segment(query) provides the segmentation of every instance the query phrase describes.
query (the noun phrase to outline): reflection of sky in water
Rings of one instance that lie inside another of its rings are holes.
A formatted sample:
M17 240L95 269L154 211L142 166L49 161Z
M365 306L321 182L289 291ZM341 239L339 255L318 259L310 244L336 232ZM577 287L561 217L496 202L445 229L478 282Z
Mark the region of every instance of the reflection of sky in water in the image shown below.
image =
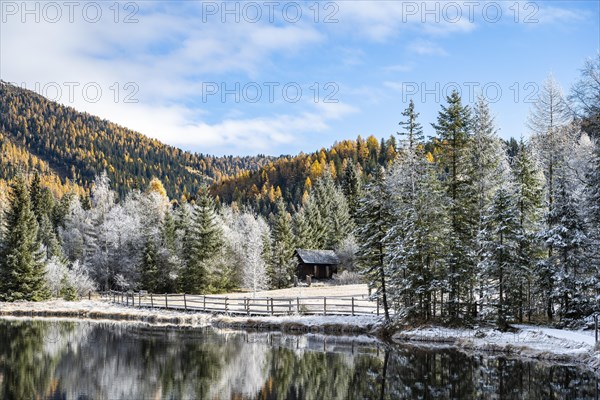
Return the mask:
M577 367L555 366L538 362L492 357L470 356L447 349L425 350L414 347L390 347L367 337L339 337L310 334L298 336L278 333L250 333L226 330L158 328L135 324L14 319L0 319L0 397L4 399L46 398L51 399L159 399L163 398L224 399L268 399L425 398L487 398L491 397L540 399L551 398L586 398L594 395L596 382L593 374Z

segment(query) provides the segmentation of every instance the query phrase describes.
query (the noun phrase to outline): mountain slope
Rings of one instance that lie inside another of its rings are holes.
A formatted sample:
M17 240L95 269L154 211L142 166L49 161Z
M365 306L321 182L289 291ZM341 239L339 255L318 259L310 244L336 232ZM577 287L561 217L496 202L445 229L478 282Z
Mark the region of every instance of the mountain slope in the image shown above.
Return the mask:
M327 169L338 183L342 183L347 164L352 161L356 167L358 175L363 178L373 172L377 167L389 165L396 156L396 141L393 136L386 140L379 141L373 136L364 139L359 136L356 140L346 140L335 143L330 149L322 149L311 154L300 153L296 156L281 157L254 171L248 171L223 179L212 186L212 193L220 198L224 203L237 202L251 205L266 216L274 209L274 205L279 197L294 205L301 203L303 196Z
M194 194L200 187L243 172L256 169L275 159L274 157L259 156L253 157L216 157L188 152L164 144L121 126L48 100L38 94L0 81L0 132L3 142L15 152L21 152L21 159L30 158L44 162L44 168L52 171L64 183L68 180L87 189L97 174L106 169L115 189L121 196L132 189L145 187L153 176L161 179L170 197L178 198L185 194ZM0 170L0 179L9 180L17 170L10 166L4 158Z

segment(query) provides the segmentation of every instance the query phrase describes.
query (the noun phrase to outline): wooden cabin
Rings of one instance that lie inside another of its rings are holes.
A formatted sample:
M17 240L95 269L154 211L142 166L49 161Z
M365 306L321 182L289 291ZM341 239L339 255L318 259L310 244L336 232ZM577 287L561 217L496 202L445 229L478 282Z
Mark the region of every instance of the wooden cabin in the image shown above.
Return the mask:
M300 280L305 280L307 275L317 279L331 279L333 274L338 272L338 265L341 263L338 257L333 250L318 250L298 249L294 252L298 262L297 271L297 275Z

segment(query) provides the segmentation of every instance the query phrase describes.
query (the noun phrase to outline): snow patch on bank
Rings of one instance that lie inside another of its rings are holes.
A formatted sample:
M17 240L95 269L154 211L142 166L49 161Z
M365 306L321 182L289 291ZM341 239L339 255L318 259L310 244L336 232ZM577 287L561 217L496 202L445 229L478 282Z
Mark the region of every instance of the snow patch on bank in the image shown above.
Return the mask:
M584 331L566 330L526 325L516 325L518 332L501 332L492 328L469 329L459 329L436 327L425 327L398 332L393 335L393 341L399 343L416 341L420 342L443 343L461 349L492 352L502 352L519 355L524 357L549 360L584 363L596 368L600 367L600 352L595 352L595 339L593 331Z
M53 300L44 302L24 302L0 303L0 315L11 316L56 317L68 317L115 320L137 321L158 324L166 324L196 326L208 326L211 322L210 316L206 314L180 312L178 311L128 307L101 301L85 300L72 302L61 300Z

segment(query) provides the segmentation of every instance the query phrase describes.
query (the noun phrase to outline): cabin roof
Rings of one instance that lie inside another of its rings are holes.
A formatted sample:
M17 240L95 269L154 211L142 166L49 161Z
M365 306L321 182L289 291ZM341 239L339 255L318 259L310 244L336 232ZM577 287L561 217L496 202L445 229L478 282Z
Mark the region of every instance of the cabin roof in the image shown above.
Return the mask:
M309 264L338 265L340 261L338 257L333 250L318 250L300 249L296 249L296 252L302 263Z

